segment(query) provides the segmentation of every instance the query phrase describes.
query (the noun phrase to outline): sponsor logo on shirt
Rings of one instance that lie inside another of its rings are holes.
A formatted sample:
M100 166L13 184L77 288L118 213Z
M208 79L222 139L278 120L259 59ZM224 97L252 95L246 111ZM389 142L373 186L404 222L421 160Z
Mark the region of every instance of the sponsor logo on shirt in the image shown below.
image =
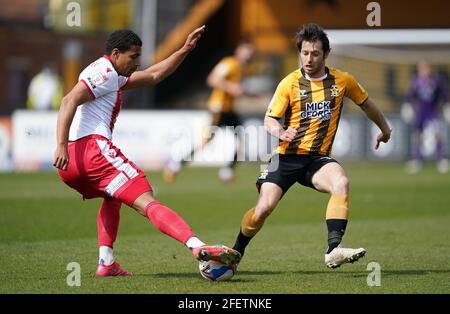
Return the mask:
M314 118L319 120L321 121L330 120L331 118L332 110L330 104L332 103L329 101L324 101L322 102L314 102L306 103L306 110L302 111L300 115L302 119L310 118Z
M93 77L88 77L87 79L89 82L92 88L93 89L94 89L98 86L104 83L108 79L106 75L101 73L98 73L92 76Z

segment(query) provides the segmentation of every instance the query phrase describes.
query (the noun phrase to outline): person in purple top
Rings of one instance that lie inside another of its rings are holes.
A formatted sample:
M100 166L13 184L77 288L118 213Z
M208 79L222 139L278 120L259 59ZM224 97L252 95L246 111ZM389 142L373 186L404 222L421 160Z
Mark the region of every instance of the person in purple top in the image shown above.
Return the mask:
M444 104L443 111L445 119L450 123L450 107L447 89L443 81L437 76L433 74L430 64L425 61L420 61L417 65L417 74L412 80L402 108L402 116L405 121L413 125L412 155L413 159L407 163L406 171L410 173L416 173L423 167L424 156L422 150L425 130L429 129L433 131L435 138L435 147L438 171L442 173L448 172L449 168L449 162L445 154L444 142L445 138L444 129L441 124L440 113L440 108L441 100Z

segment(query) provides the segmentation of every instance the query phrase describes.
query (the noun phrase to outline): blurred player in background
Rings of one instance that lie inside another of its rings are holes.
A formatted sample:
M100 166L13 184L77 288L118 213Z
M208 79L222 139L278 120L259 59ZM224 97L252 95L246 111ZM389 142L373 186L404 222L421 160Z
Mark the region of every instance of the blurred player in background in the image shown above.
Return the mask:
M138 71L142 42L136 34L128 30L120 30L111 34L106 44L106 54L87 67L80 75L78 84L63 98L57 121L57 145L54 162L62 181L80 193L86 199L100 197L104 199L99 211L97 220L98 228L99 264L96 272L96 276L126 276L131 275L116 262L113 255L113 245L116 239L120 217L120 208L123 202L148 219L162 232L184 244L191 250L194 257L200 260L218 260L228 264L235 263L240 257L239 253L224 246L209 246L198 239L186 222L173 211L153 198L152 188L144 174L134 163L127 159L111 141L115 122L121 108L121 91L134 88L156 84L171 74L194 48L204 32L204 26L192 32L188 37L183 47L161 62L142 71Z
M428 128L433 131L436 143L436 152L437 168L440 173L447 173L449 169L449 161L445 155L444 138L445 140L444 132L445 128L442 126L442 122L439 117L440 102L444 102L443 111L445 119L450 123L450 105L447 90L443 81L437 76L432 74L432 70L430 64L425 61L420 61L417 65L417 74L412 80L401 111L403 119L409 123L413 123L412 144L412 155L413 159L406 164L406 172L413 174L418 172L422 168L424 159L422 150L422 146L424 139L424 131Z
M296 44L299 51L302 67L292 72L280 82L267 110L264 123L268 132L279 139L279 146L268 167L257 180L257 186L260 194L256 206L252 208L244 215L234 248L243 255L246 247L250 241L262 227L265 220L273 211L283 196L295 182L331 195L326 211L326 223L328 231L328 246L325 256L325 265L330 268L336 268L342 264L356 261L365 254L366 250L362 248L356 249L339 247L348 222L349 202L349 180L342 166L330 156L333 142L342 112L344 95L349 98L380 128L381 132L376 139L375 148L378 148L381 142L387 143L391 135L391 130L383 115L359 83L348 73L324 65L330 52L329 40L322 28L316 24L306 24L298 34ZM279 123L284 117L284 127Z
M193 148L189 154L180 161L170 160L164 170L164 180L169 183L173 182L178 172L187 161L192 161L195 153L205 147L214 137L212 127L238 127L242 121L234 109L234 100L246 93L241 83L241 79L244 66L246 66L254 55L254 48L250 41L243 39L236 48L233 56L229 56L224 58L216 65L208 76L207 81L208 86L213 89L208 102L208 108L211 115L211 127L207 134L199 146ZM236 145L233 160L224 167L219 170L219 179L225 182L231 182L234 178L234 170L237 163L238 145ZM240 142L239 136L235 132L235 141Z
M52 62L48 62L37 75L33 77L28 88L27 105L28 109L37 111L56 110L59 108L63 94L63 84L57 72L56 65Z

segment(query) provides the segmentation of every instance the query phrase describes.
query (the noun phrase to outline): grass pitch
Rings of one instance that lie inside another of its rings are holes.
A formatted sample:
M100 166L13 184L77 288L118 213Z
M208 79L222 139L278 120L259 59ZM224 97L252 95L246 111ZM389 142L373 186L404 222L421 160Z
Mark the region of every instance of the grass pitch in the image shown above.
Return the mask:
M350 247L365 247L368 253L359 262L333 270L326 269L323 261L327 235L324 217L328 196L297 185L288 193L251 243L235 277L229 282L212 283L202 279L198 271L198 264L184 246L157 231L148 221L126 206L122 207L119 235L115 247L115 256L124 268L135 273L131 278L94 278L98 255L96 232L96 216L101 200L82 201L79 195L59 181L56 172L0 174L0 293L159 293L163 294L220 293L269 293L280 294L319 293L406 293L422 294L450 293L450 175L439 175L431 164L418 175L409 176L404 173L402 164L359 164L343 163L351 182L350 205L350 220L343 244ZM158 199L175 210L188 222L203 241L233 245L244 212L254 205L257 195L254 183L259 173L259 166L255 164L238 166L238 181L232 185L223 185L217 179L217 168L186 168L173 186L164 184L158 171L147 174L154 188ZM81 265L81 287L68 287L66 277L72 272L66 268L72 261ZM377 262L381 268L381 286L368 286L367 278L371 271L366 269L369 262Z

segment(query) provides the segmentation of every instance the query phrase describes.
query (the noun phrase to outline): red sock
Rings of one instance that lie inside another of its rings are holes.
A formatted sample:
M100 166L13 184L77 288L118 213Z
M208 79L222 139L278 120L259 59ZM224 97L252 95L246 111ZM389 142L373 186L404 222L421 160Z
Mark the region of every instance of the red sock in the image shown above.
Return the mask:
M154 224L156 228L162 232L184 244L188 241L187 240L195 235L189 226L179 215L169 208L154 200L148 204L145 210L146 214L150 221Z
M120 201L113 199L104 199L104 200L99 210L97 218L98 234L98 246L108 246L112 248L117 236L120 219L120 208L122 203Z

